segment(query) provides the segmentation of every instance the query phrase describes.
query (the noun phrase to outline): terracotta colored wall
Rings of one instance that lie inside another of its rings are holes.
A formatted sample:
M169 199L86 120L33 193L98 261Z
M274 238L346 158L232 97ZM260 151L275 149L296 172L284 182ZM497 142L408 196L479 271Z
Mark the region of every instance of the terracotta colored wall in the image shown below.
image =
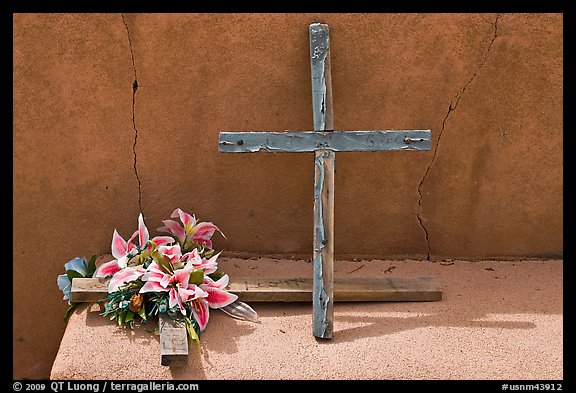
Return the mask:
M312 126L308 25L317 21L330 24L335 129L432 129L434 144L430 152L337 153L335 254L343 258L506 258L562 255L562 15L541 14L278 14L175 14L15 14L14 19L14 262L14 378L47 378L65 325L61 318L66 306L55 283L66 261L74 256L108 252L113 229L127 236L135 229L139 210L154 230L178 206L220 226L229 239L217 239L217 247L246 254L311 255L313 163L310 154L222 154L217 151L218 131L309 130Z

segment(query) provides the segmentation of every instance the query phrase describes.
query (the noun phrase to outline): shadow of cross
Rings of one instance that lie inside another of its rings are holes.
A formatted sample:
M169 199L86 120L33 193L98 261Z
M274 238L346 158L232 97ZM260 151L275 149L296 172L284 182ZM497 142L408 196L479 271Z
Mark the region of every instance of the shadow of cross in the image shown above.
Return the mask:
M432 277L419 277L359 278L335 279L334 301L413 301L421 302L442 300L442 291L438 282ZM229 284L229 291L237 295L239 301L254 302L308 302L312 300L313 285L312 280L307 278L281 279L260 277L256 278L246 278L233 279ZM160 364L164 366L179 366L187 364L189 347L187 337L187 332L184 322L164 313L157 313L160 335ZM105 302L108 295L109 280L96 278L73 278L72 283L70 300L77 303L84 302Z
M319 338L331 339L333 335L333 311L334 211L334 194L335 152L342 151L348 152L402 150L431 150L431 130L344 131L334 131L332 99L329 28L327 24L314 23L309 26L314 131L294 132L221 132L219 136L219 151L228 153L279 152L314 152L314 213L313 250L313 335Z

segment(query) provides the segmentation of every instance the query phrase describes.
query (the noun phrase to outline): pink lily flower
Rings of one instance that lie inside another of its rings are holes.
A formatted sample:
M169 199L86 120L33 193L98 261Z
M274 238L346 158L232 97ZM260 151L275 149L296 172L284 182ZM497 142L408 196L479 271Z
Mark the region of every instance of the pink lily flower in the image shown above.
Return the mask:
M204 283L199 286L208 295L192 300L192 312L196 321L197 321L201 331L205 329L208 323L209 317L209 308L219 308L224 307L232 303L238 299L238 295L227 292L224 288L228 285L229 279L227 273L217 281L213 281L210 277L204 276Z
M211 222L199 222L196 226L192 228L192 239L200 243L204 243L209 248L213 248L213 244L211 238L217 229L223 237L226 238L224 234L220 231L218 227Z
M135 247L132 241L135 237L136 233L127 241L122 238L115 228L113 235L111 251L112 249L112 254L116 259L104 263L99 266L94 273L94 277L102 278L114 275L119 271L127 267L129 250L131 250Z
M145 283L139 292L141 293L152 292L169 292L169 304L170 308L178 306L182 314L186 316L186 310L183 303L191 302L199 298L209 296L206 292L197 285L189 283L190 273L193 269L192 264L187 264L184 268L175 270L173 275L165 273L155 262L151 263L146 272L142 275L142 279Z
M158 247L158 251L163 255L168 258L174 267L181 268L185 265L180 261L182 257L180 245L176 244L171 246L162 245Z
M187 259L192 265L194 269L204 269L204 273L207 275L216 272L217 268L217 263L216 261L221 252L213 256L207 260L203 260L198 251L195 249L187 253L182 256L182 260Z
M139 214L138 221L138 230L134 232L127 242L118 233L116 229L114 230L111 247L111 252L115 259L111 261L101 264L94 273L93 277L102 278L112 276L108 290L112 292L116 291L119 287L125 283L136 279L146 272L143 268L131 268L127 271L129 262L143 250L152 250L154 246L160 244L162 245L174 242L172 238L168 236L158 236L152 239L153 243L149 243L149 231L145 225L142 213ZM138 236L139 247L132 242Z
M151 243L147 244L150 239L148 230L144 223L142 213L140 213L138 220L139 224L138 229L132 236L133 239L137 234L139 239L140 249L141 251L145 246L147 250L151 250L155 247L174 243L174 239L170 236L156 236L151 239ZM138 251L137 249L133 249L130 253L132 254Z
M177 222L173 220L163 220L164 226L157 229L160 231L170 233L178 239L183 246L188 238L199 243L206 244L207 247L212 248L213 242L210 240L216 230L220 232L225 239L225 235L220 230L220 229L211 222L201 222L199 223L195 216L189 214L178 208L171 213L171 218L179 218L183 225L183 227Z
M128 256L135 256L138 252L138 247L132 242L138 235L140 249L145 246L149 239L149 233L144 223L142 214L140 213L138 220L139 223L138 228L127 241L122 238L115 228L113 235L111 249L112 254L115 258L114 260L101 264L94 273L94 277L102 278L110 276L127 267L129 260ZM156 236L151 241L157 246L169 244L174 242L173 238L169 236ZM146 249L150 250L154 247L151 242Z

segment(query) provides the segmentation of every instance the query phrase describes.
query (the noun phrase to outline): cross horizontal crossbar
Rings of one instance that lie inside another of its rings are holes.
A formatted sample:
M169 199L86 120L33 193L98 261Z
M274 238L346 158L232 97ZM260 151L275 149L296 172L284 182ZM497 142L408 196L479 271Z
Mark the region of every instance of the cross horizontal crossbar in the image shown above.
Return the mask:
M313 152L321 149L342 152L367 151L412 150L431 150L431 130L386 130L384 131L314 131L292 132L221 132L219 138L219 151L231 153L247 153L263 151L272 152Z

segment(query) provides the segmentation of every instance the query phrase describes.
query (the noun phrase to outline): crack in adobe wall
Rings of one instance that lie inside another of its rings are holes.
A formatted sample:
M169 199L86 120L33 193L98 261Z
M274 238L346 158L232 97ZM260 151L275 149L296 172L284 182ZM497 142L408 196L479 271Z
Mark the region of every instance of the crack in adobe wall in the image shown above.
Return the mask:
M132 85L132 123L134 131L134 140L132 148L134 160L133 163L134 172L138 185L138 204L140 212L142 213L142 192L141 181L138 173L137 162L137 154L136 149L138 138L138 130L136 126L135 115L135 98L138 88L137 73L135 63L133 48L131 40L130 31L127 23L125 19L123 14L121 14L122 20L126 29L129 45L131 56L132 66L134 74L134 79Z
M427 246L427 260L430 261L431 257L431 248L429 236L429 232L422 219L422 202L423 196L422 191L422 187L426 179L431 168L435 161L440 143L443 132L445 129L446 123L451 114L456 108L463 94L467 88L475 78L487 60L495 40L498 36L498 22L501 14L497 14L493 24L494 28L494 33L487 50L481 62L470 79L466 83L462 89L453 97L446 113L442 121L442 125L438 135L432 157L418 186L417 191L419 196L418 200L417 219L424 233Z

